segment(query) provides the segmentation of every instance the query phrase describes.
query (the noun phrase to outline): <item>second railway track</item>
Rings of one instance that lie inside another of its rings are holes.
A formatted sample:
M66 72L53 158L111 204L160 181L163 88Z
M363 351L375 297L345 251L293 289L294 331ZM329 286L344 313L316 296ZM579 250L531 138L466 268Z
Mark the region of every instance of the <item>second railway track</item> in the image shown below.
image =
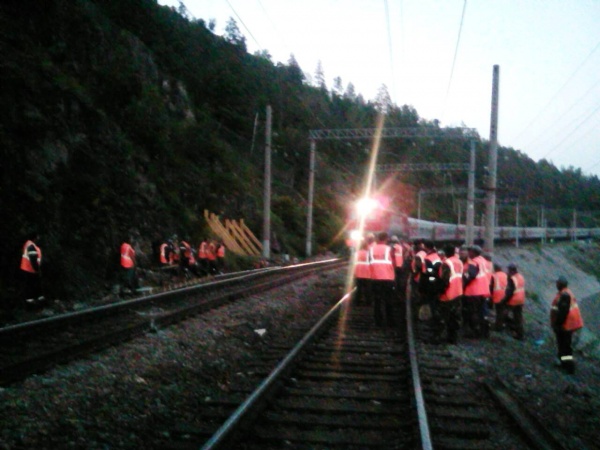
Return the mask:
M251 273L215 282L197 285L73 313L7 327L0 329L0 385L6 385L23 379L29 375L142 334L177 322L232 301L285 284L314 272L338 268L344 265L344 261L335 259Z

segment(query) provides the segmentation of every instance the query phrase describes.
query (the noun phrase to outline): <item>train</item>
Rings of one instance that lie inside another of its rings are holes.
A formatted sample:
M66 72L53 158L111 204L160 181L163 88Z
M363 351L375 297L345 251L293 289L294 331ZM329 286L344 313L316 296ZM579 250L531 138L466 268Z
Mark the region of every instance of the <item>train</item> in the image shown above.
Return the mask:
M466 224L454 224L416 219L394 211L390 206L389 200L385 198L376 198L368 202L368 208L363 207L367 203L363 201L361 210L354 209L349 214L347 229L350 230L348 242L356 242L359 225L359 214L364 214L364 233L386 231L390 236L395 235L407 240L428 239L437 242L466 242ZM600 238L600 228L559 228L537 227L496 226L494 241L503 242L522 241L567 240ZM474 226L474 240L483 240L485 230L484 226Z

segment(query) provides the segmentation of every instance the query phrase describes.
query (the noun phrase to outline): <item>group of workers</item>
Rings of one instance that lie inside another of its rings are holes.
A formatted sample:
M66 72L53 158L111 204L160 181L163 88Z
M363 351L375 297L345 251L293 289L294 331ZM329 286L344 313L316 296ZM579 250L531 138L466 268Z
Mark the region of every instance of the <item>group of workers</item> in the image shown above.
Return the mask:
M455 247L449 244L439 251L431 240L419 240L412 244L393 235L389 240L387 233L380 233L377 238L372 234L368 235L354 254L354 275L356 286L355 301L357 305L373 305L375 326L383 326L384 320L388 326L396 326L394 311L396 306L400 306L398 315L404 319L406 308L405 301L409 300L416 316L423 320L430 320L435 334L434 343L444 340L451 344L457 344L461 327L465 337L488 338L491 330L498 331L509 330L516 339L523 340L525 336L523 310L526 298L525 280L515 264L509 264L505 273L498 264L493 264L491 256L483 252L479 245ZM568 280L562 275L555 281L558 292L552 304L551 325L556 335L560 365L570 373L574 371L572 344L572 333L584 326L576 298L568 288Z
M159 266L165 270L186 275L191 273L196 276L216 275L225 271L225 256L226 248L223 242L205 238L200 243L197 250L184 239L178 240L176 235L159 245L157 257ZM124 286L132 291L137 288L135 272L136 263L135 256L135 250L129 242L123 242L120 251L120 261Z
M175 237L163 243L159 246L158 264L164 269L176 271L190 272L198 276L221 273L225 270L225 247L223 243L212 239L203 239L199 245L197 251L185 240L179 240ZM42 271L42 250L38 245L39 237L38 233L32 233L27 239L23 246L19 269L22 289L22 297L28 309L37 308L44 306L45 300L42 289L41 277ZM137 288L136 265L136 255L131 238L128 242L123 242L120 247L120 269L123 286L133 292Z

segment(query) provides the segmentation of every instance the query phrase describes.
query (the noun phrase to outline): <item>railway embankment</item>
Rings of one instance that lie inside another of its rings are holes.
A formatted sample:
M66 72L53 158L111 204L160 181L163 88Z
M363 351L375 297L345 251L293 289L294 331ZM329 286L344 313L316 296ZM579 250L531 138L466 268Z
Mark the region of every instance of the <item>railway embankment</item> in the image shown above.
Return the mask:
M542 245L531 245L520 248L503 247L496 249L495 260L505 269L510 262L514 262L526 279L526 288L528 300L526 310L526 321L535 322L541 325L546 324L547 336L539 335L538 340L552 339L552 333L548 324L551 302L556 294L555 280L560 275L566 276L570 287L578 299L586 327L579 332L575 342L576 349L585 356L600 359L600 244L592 242L580 241L575 243L563 243Z

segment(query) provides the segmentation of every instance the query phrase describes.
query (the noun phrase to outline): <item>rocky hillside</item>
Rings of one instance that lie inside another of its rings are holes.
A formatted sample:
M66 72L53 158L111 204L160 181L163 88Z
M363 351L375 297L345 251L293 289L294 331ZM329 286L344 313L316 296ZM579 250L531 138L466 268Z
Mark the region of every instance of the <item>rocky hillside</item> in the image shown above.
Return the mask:
M204 209L244 220L255 232L261 230L264 112L269 103L274 108L272 222L274 250L303 256L308 172L308 130L318 128L352 128L373 127L377 114L386 111L386 126L431 128L443 133L435 119L422 119L411 105L392 105L384 87L375 101L366 101L352 86L328 88L322 73L310 83L292 55L287 64L274 63L266 50L253 56L246 51L245 38L231 20L224 36L216 36L203 21L191 21L154 0L7 0L0 3L0 159L0 209L0 301L15 297L17 268L25 236L35 229L41 233L44 256L44 282L48 296L69 300L95 294L109 286L117 268L119 243L128 235L137 236L142 265L148 265L153 244L175 233L196 242L207 232L202 217ZM600 209L600 181L572 169L560 170L547 162L535 163L524 154L510 149L499 149L499 188L513 187L510 195L526 202L546 205L549 224L567 226L569 219L553 212L552 208ZM369 143L356 141L319 143L314 216L315 248L319 251L341 245L346 206L360 193ZM468 143L458 140L414 139L384 142L381 162L466 162ZM398 210L415 215L417 188L457 186L466 180L415 174L386 184ZM455 221L457 202L426 202L423 216L440 221ZM522 224L534 223L538 214L523 207ZM487 144L477 136L478 161L482 161ZM596 224L597 216L581 215L581 225ZM486 174L482 163L477 170L478 186Z

